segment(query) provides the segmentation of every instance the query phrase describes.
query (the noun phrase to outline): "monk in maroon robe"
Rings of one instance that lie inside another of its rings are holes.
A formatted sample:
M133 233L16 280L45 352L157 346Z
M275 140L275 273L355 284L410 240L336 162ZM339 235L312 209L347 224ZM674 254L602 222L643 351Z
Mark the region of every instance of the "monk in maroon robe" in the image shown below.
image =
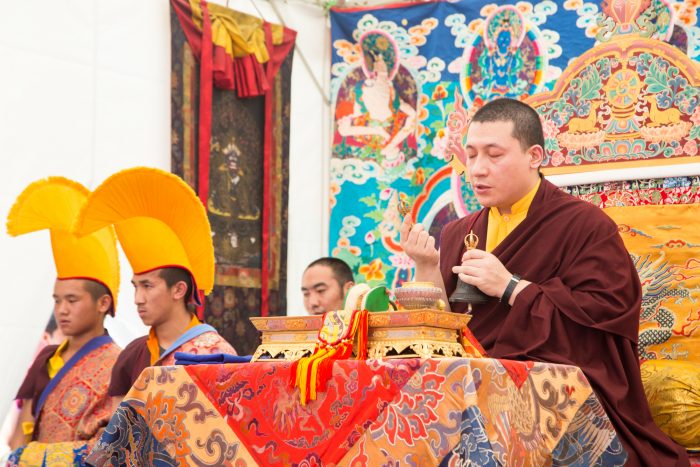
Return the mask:
M152 366L171 366L175 364L175 352L181 352L191 354L211 354L222 353L235 355L237 351L212 327L201 322L186 306L192 281L189 272L176 268L161 268L144 274L135 274L133 282L135 289L135 302L140 311L140 315L144 323L152 326L149 335L135 339L122 351L112 369L108 395L120 400L125 396L145 368ZM160 343L164 340L164 336L168 337L168 348L161 347ZM163 300L169 296L176 298L171 301ZM175 287L182 287L180 292L175 291Z
M215 269L214 250L208 218L196 193L181 178L155 168L137 167L116 173L103 182L86 200L74 225L74 232L80 237L108 225L114 225L117 237L133 271L134 301L141 321L150 327L149 334L132 342L122 351L113 367L108 393L116 405L128 392L145 367L173 365L176 352L200 354L224 353L235 354L235 350L212 326L200 322L194 312L197 305L202 307L204 296L214 287Z
M544 153L541 125L536 111L517 101L501 99L487 104L474 115L469 127L464 161L477 198L485 208L467 217L447 224L442 231L439 253L435 248L435 240L419 225L411 226L409 218L402 224L401 241L406 252L416 262L416 280L429 280L442 287L446 300L456 288L458 279L475 286L491 299L485 304L475 305L469 327L490 357L517 360L532 360L577 366L584 372L602 404L628 454L628 466L689 466L688 454L654 424L642 386L637 349L637 342L642 293L638 275L618 233L616 224L598 208L562 192L538 174ZM536 188L524 219L508 226L507 217L518 215L512 208ZM487 240L496 235L488 229L499 229L506 234L490 253L486 251ZM465 251L464 238L471 231L479 238L477 249ZM450 303L453 312L466 312L467 303ZM499 209L494 218L504 225L489 226L491 208Z

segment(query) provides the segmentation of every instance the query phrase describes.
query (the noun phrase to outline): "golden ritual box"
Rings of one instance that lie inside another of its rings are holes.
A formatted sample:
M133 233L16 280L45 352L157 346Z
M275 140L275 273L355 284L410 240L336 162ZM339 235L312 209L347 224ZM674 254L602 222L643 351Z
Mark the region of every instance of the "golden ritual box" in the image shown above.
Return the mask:
M455 357L467 357L468 355L461 342L461 330L467 326L472 315L460 314L432 309L418 309L368 313L368 358ZM291 316L287 317L256 317L250 318L253 324L262 334L261 343L253 355L252 360L267 359L295 360L313 353L319 331L323 322L323 316Z
M278 359L292 361L312 354L316 344L318 333L322 325L323 318L320 314L310 316L253 317L250 318L251 322L261 333L261 343L252 356L252 361L263 359Z

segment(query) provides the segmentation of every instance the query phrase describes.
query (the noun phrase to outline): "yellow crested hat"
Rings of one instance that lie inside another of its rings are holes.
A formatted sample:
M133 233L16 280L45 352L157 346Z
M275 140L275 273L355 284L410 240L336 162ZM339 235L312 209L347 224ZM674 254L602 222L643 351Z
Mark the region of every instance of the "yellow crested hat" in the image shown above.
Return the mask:
M97 229L90 235L80 238L71 233L72 226L90 192L82 185L74 181L61 177L50 177L31 184L20 194L9 212L7 220L7 231L9 235L16 236L45 229L49 230L58 279L73 279L77 278L94 280L106 286L111 293L115 309L119 289L120 275L116 239L113 229L109 226Z
M81 237L113 223L118 239L136 275L165 267L178 267L186 269L192 275L198 289L203 290L205 294L210 293L214 284L215 266L213 245L209 221L204 207L193 190L179 176L154 168L137 167L119 172L108 178L90 194L74 224L74 232Z

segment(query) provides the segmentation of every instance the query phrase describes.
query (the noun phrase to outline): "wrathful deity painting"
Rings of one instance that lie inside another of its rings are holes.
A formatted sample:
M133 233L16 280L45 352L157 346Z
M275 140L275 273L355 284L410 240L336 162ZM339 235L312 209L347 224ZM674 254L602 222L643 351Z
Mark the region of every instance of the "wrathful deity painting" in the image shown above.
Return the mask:
M241 98L236 90L212 88L210 152L208 158L208 185L204 203L211 226L216 264L215 286L205 303L204 319L233 345L239 354L251 354L258 345L258 333L248 318L261 315L267 301L267 311L271 316L286 313L286 243L288 183L288 149L292 55L287 55L281 63L279 71L271 81L275 91L270 95L272 128L266 118L264 96ZM172 171L199 190L201 163L196 143L199 135L200 67L176 14L171 11L172 42ZM273 135L268 165L264 163L266 129ZM268 243L267 271L263 270L263 241ZM245 21L242 15L226 9L227 17ZM264 203L264 181L269 180L269 201ZM268 281L267 291L263 294L262 285L264 276ZM269 212L266 220L264 212L266 208Z

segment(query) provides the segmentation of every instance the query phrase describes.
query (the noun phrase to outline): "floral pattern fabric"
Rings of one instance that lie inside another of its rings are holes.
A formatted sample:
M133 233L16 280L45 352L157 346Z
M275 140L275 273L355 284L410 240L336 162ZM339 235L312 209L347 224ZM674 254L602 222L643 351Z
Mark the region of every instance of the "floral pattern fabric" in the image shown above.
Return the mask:
M115 343L108 343L90 352L72 367L49 395L41 411L36 428L36 440L14 451L9 458L8 466L77 465L84 465L84 458L100 437L111 416L112 410L111 398L106 394L112 369L121 350Z
M297 390L290 389L290 362L147 368L121 404L89 460L98 465L393 465L397 464L432 465L623 465L626 456L611 424L582 373L575 367L528 362L509 362L510 367L521 366L519 371L508 370L499 359L403 359L379 361L341 360L334 364L332 378L317 399L302 407Z

